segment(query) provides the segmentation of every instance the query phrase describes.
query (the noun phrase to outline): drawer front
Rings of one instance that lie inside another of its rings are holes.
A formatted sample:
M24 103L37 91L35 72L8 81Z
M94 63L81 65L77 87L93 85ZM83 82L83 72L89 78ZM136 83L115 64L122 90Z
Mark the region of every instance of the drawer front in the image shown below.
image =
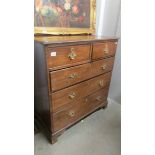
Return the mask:
M96 59L103 58L111 56L114 56L116 51L117 43L118 42L108 42L104 43L97 43L93 44L93 50L92 59Z
M98 75L111 71L113 68L114 62L114 58L112 57L110 58L109 58L93 62L91 68L91 75L95 75L94 76Z
M59 90L68 86L72 85L89 78L91 73L90 72L90 63L87 64L78 66L66 69L65 69L58 71L51 72L51 90L54 91Z
M65 107L67 105L73 105L75 101L76 101L81 98L85 97L99 90L105 88L103 87L109 86L111 77L111 72L104 74L89 80L68 88L64 89L54 93L52 93L52 107L53 112L55 112L59 111Z
M47 59L48 67L53 69L57 69L65 67L72 66L77 64L81 64L87 62L91 61L90 60L91 46L89 45L79 45L75 46L70 46L58 47L48 48L47 53Z
M97 61L95 61L95 62L82 65L65 69L58 71L54 71L50 73L51 79L51 89L53 92L72 85L77 83L88 79L93 77L104 73L107 72L111 71L113 67L114 58L108 58L108 59Z
M55 132L64 128L68 127L73 123L77 121L91 112L97 108L104 103L105 104L107 99L108 91L108 89L103 89L87 97L80 100L74 104L74 106L69 107L62 111L54 114L53 117L53 132Z

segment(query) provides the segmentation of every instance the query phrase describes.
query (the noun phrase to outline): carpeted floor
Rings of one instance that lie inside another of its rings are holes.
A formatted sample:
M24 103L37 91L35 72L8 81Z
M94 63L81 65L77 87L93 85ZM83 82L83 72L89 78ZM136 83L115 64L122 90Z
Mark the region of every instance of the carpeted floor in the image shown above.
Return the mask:
M111 102L105 110L100 110L94 113L85 119L68 130L62 135L58 138L58 142L53 145L50 144L44 135L44 134L40 133L36 134L34 138L35 150L35 155L121 155L121 105L119 104L113 103Z

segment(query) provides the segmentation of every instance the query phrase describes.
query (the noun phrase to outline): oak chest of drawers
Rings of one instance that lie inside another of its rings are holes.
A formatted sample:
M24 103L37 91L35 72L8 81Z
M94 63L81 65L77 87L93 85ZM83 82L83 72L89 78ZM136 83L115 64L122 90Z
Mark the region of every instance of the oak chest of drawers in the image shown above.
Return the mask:
M117 45L117 38L109 38L93 36L36 36L35 39L35 52L34 56L35 62L34 67L35 75L34 79L35 87L35 112L39 114L47 126L50 132L50 137L52 143L56 142L58 136L62 134L65 130L85 117L89 115L99 109L107 106L107 99L108 93L114 61L114 58Z

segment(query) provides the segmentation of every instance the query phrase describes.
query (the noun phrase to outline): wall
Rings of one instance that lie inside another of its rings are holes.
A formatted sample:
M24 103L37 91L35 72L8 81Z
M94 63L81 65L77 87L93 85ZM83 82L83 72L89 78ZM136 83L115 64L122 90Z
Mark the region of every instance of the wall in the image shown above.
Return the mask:
M121 21L119 17L118 27L116 33L116 37L117 35L120 39L119 38L116 54L115 61L113 70L111 83L109 93L109 98L113 100L118 103L121 103L121 33L120 35L121 31L121 27L120 29Z
M96 31L97 35L108 36L116 36L120 38L117 49L116 54L113 72L112 75L112 79L109 92L109 98L113 100L118 103L121 103L121 37L121 16L120 18L121 1L119 0L96 0L97 4L97 20L96 25L97 29Z

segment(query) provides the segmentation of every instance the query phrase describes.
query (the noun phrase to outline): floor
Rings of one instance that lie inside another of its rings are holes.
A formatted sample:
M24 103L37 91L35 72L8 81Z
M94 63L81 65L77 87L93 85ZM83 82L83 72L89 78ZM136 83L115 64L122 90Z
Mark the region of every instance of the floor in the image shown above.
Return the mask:
M35 155L121 155L121 106L120 104L112 103L112 100L111 102L106 109L102 110L102 109L94 113L85 119L68 130L62 135L58 138L58 142L53 145L50 144L44 135L44 134L40 133L36 134L34 138L35 150Z

